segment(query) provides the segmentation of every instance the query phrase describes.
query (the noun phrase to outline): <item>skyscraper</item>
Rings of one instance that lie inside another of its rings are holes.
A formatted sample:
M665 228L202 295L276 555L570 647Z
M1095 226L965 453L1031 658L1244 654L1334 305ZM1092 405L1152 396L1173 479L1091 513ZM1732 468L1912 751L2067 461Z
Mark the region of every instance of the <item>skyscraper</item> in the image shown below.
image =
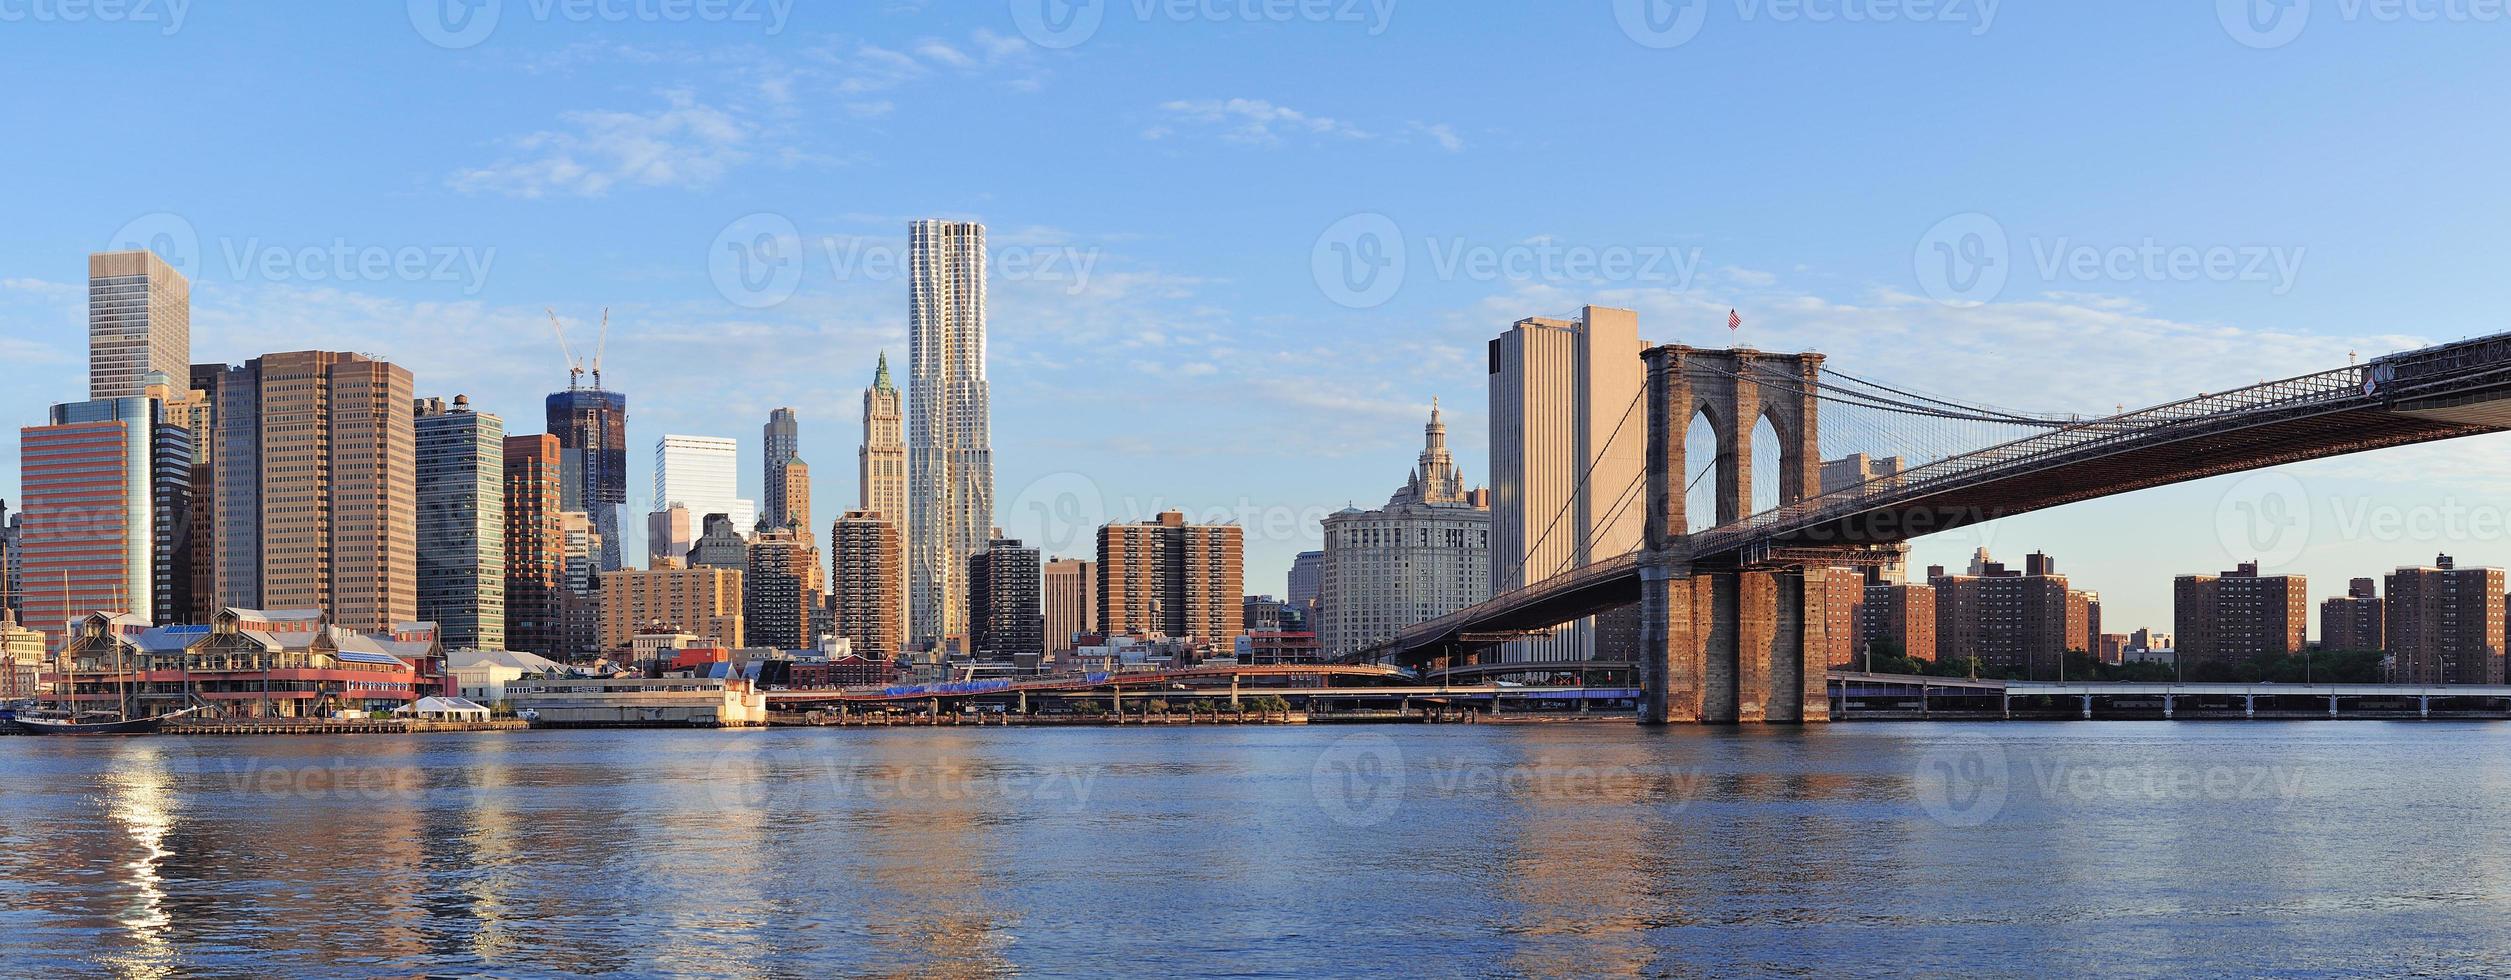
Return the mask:
M176 613L161 584L172 575L175 504L188 511L189 435L183 427L163 423L159 399L136 394L53 406L47 425L20 429L20 455L24 488L20 569L26 593L22 598L26 626L43 632L56 650L64 641L69 624L93 612L132 613L164 624Z
M883 515L864 510L847 512L832 524L830 550L832 633L850 641L856 654L885 661L895 656L904 644L903 545L900 533Z
M1302 551L1296 555L1287 574L1285 598L1289 603L1300 610L1304 620L1312 630L1322 626L1323 618L1321 605L1324 559L1323 550Z
M173 379L189 378L189 281L151 251L135 250L93 253L89 257L90 400L141 396L149 372L160 372Z
M763 464L762 469L764 501L762 516L771 526L781 526L793 522L787 513L785 491L789 485L781 471L783 464L798 458L798 416L793 408L780 407L773 410L763 428ZM800 522L807 529L809 524L806 520Z
M977 223L921 220L911 226L909 489L910 636L919 643L967 634L965 562L985 547L993 522L994 486L990 447L990 400L985 370L987 325L985 228Z
M546 401L547 432L559 438L562 456L561 509L585 513L601 550L596 564L603 570L614 570L622 565L621 515L626 499L626 400L624 394L600 389L598 375L592 388L575 387L549 395Z
M1166 511L1152 521L1104 525L1098 531L1099 632L1110 635L1153 634L1226 648L1243 632L1243 529L1234 525L1188 525L1179 511Z
M438 623L440 641L449 648L504 649L506 642L505 429L499 416L473 412L466 396L457 395L450 405L439 398L421 399L415 408L418 586L418 618Z
M1487 599L1490 594L1490 514L1487 491L1468 491L1446 443L1446 429L1435 401L1424 431L1424 446L1406 483L1393 494L1384 508L1366 512L1352 507L1324 518L1323 622L1311 626L1327 656L1346 654L1412 625Z
M565 635L561 594L565 583L566 541L561 505L562 450L555 435L540 434L507 437L503 449L506 534L506 648L554 657L564 655Z
M863 430L859 453L859 484L858 509L880 514L903 533L909 518L908 467L901 394L892 382L884 352L880 357L872 385L863 391Z
M216 464L218 603L227 607L322 609L334 625L354 630L384 631L417 617L416 477L413 379L407 369L348 352L300 351L268 354L226 372L218 387Z
M1646 443L1642 349L1635 311L1588 306L1573 320L1528 317L1489 343L1490 450L1493 458L1491 593L1496 594L1632 550L1640 544L1646 509L1628 501L1640 494ZM1600 649L1624 660L1638 638L1635 606L1571 623L1550 636L1508 644L1499 655L1506 661L1558 661L1596 658Z
M671 563L685 563L688 552L696 541L698 519L686 505L673 504L647 514L646 536L647 550L646 567L652 568Z
M755 501L738 497L738 442L730 438L667 434L658 439L654 452L653 474L655 507L663 509L676 504L686 506L692 514L725 514L731 519L736 530L747 535L759 522Z
M971 650L991 658L1038 657L1045 652L1044 624L1040 604L1040 556L1037 549L1023 546L1019 540L993 537L984 551L969 558Z
M770 485L771 497L777 500L770 522L775 527L790 527L808 537L812 513L810 485L810 471L807 462L796 456L787 459L775 469L774 482Z

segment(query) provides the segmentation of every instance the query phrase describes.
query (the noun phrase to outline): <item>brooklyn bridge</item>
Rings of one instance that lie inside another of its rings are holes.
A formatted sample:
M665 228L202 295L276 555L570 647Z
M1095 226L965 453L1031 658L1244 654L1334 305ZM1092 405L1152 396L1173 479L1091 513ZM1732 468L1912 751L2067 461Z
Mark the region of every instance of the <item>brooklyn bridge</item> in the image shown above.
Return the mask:
M1825 574L1897 560L1902 542L1921 536L2099 497L2281 464L2511 429L2511 334L2498 334L2099 417L2018 412L1927 395L1838 372L1820 355L1666 345L1645 350L1645 466L1630 496L1645 507L1645 528L1638 548L1535 581L1402 631L1346 658L1462 672L1515 668L1484 659L1503 644L1599 613L1636 605L1643 723L1827 722L1825 624L1818 608ZM1976 441L1928 454L1920 464L1846 486L1822 487L1823 414ZM1686 509L1693 482L1714 472L1713 517L1696 527ZM1777 436L1777 474L1754 473L1755 429ZM1712 460L1687 460L1687 434L1697 418L1714 438ZM1753 487L1761 479L1776 480L1776 504L1755 511Z

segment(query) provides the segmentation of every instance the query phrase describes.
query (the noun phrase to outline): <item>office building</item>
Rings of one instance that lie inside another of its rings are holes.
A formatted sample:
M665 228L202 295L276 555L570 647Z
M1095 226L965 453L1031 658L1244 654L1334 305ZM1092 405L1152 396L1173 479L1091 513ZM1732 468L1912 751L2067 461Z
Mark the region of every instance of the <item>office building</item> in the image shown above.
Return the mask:
M2397 568L2386 577L2385 627L2392 666L2390 681L2409 684L2501 684L2505 682L2505 574L2502 569L2486 567L2459 568L2450 555L2439 555L2431 566ZM2183 625L2182 651L2190 645Z
M25 591L21 598L25 626L43 633L50 648L59 650L73 625L92 612L133 616L138 623L174 623L178 605L170 590L177 536L188 532L190 456L189 432L182 427L163 423L161 402L145 393L52 406L48 424L21 428L19 457L23 490L18 562Z
M719 512L705 515L702 533L688 551L685 561L686 565L736 569L746 569L748 560L748 535L736 525L729 515Z
M647 567L658 567L666 561L676 563L687 562L689 550L695 546L697 538L696 518L686 505L673 504L665 508L650 512L646 518Z
M782 472L783 464L798 459L798 414L790 406L773 409L763 428L762 486L765 497L761 515L770 526L797 524L806 529L810 527L807 515L798 520L788 515L786 503L790 485Z
M830 583L831 633L850 642L857 653L884 661L893 658L905 644L903 587L905 582L903 536L883 515L866 509L847 512L831 525Z
M738 442L729 438L668 434L658 440L653 455L653 489L656 508L683 505L693 514L723 514L728 516L737 530L746 535L758 526L756 502L738 496Z
M1644 348L1634 311L1589 306L1575 319L1527 318L1488 344L1490 450L1492 454L1490 594L1497 594L1633 550L1641 543L1645 508L1625 504L1645 471ZM1547 637L1510 643L1498 657L1505 661L1628 660L1634 657L1639 629L1635 606L1570 623Z
M1047 648L1041 604L1041 571L1039 550L1024 546L1019 540L994 536L984 551L969 558L970 650L987 659L1041 658Z
M1242 630L1243 530L1235 525L1188 525L1181 512L1169 511L1150 521L1103 525L1098 532L1099 633L1108 636L1151 635L1228 649Z
M2200 669L2211 664L2231 668L2263 658L2288 656L2304 652L2308 617L2306 578L2299 575L2261 576L2254 561L2217 575L2180 575L2174 582L2174 615L2178 660L2185 676L2198 680Z
M506 642L504 445L506 437L501 417L474 412L466 396L457 395L449 405L440 398L421 399L414 407L419 619L438 623L440 640L451 647L474 649L504 649Z
M567 538L561 503L562 450L556 436L537 434L506 437L503 445L506 601L506 649L554 657L564 653L565 639L561 594L566 583Z
M89 400L109 400L143 395L152 371L174 379L189 378L189 280L148 250L98 252L89 255Z
M550 394L545 401L547 431L560 440L562 468L561 505L563 510L584 513L601 550L596 563L599 570L616 570L623 565L622 513L626 499L626 395L601 389L598 372L591 388L578 387L572 377L569 390Z
M1047 562L1042 569L1042 611L1047 652L1061 654L1074 649L1076 636L1097 629L1096 563L1090 560L1058 558Z
M1378 510L1346 509L1323 519L1324 557L1319 640L1328 657L1344 655L1412 626L1490 597L1491 514L1487 492L1468 489L1446 445L1446 429L1434 402L1424 433L1424 446L1406 483Z
M911 228L910 378L908 411L909 513L906 521L910 570L910 635L915 643L941 643L968 632L965 577L967 559L985 548L994 518L994 480L990 446L990 398L986 370L987 309L985 228L978 223L919 220Z
M215 468L217 593L221 607L319 609L336 627L377 633L418 618L414 393L409 370L351 352L298 351L265 355L224 371L217 384Z
M560 634L559 652L553 657L572 663L588 662L610 652L603 642L607 610L604 601L601 564L605 555L604 540L591 515L580 511L561 511L559 516L563 548L561 586L558 595Z
M777 467L771 487L771 496L778 500L778 509L771 520L772 526L789 527L808 537L812 517L809 467L808 463L798 457L791 457Z
M1301 552L1295 556L1287 574L1285 596L1287 601L1300 609L1303 619L1312 630L1322 626L1321 601L1323 578L1324 553L1321 549Z
M878 363L872 385L863 391L863 429L859 452L859 478L858 509L879 514L903 531L909 512L908 463L901 392L892 383L884 352Z

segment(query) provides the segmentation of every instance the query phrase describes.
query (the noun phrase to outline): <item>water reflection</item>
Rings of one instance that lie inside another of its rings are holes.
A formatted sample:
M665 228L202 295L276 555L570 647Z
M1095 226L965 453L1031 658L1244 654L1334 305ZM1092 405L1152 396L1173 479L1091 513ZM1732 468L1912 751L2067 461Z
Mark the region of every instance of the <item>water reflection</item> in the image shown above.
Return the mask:
M2018 964L2122 972L2407 971L2498 975L2511 967L2511 880L2497 846L2511 829L2511 727L2346 724L1840 725L1810 729L1646 731L1622 726L1037 730L810 730L135 740L0 739L0 975L665 974L780 976L1133 972L1293 975L1488 972L1539 976L2013 971Z

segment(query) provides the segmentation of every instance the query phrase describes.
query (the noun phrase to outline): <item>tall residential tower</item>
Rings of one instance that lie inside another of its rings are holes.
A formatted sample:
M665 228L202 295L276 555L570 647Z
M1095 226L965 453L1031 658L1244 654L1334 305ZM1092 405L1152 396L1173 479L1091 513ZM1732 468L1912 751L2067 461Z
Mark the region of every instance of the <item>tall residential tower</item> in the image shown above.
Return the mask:
M985 228L978 223L920 220L911 227L910 370L908 436L909 494L910 637L919 643L967 635L966 562L988 545L994 514L994 486L990 447L990 402L985 370L987 325Z

